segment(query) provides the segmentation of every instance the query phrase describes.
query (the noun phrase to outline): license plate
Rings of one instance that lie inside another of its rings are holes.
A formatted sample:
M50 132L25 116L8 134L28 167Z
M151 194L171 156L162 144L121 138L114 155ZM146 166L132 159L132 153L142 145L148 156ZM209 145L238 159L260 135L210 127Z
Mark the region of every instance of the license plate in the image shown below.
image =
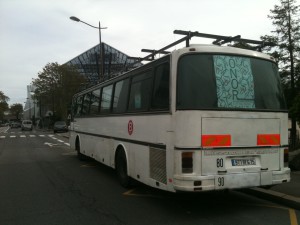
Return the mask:
M253 158L246 158L244 159L231 159L232 166L247 166L256 165L256 160Z

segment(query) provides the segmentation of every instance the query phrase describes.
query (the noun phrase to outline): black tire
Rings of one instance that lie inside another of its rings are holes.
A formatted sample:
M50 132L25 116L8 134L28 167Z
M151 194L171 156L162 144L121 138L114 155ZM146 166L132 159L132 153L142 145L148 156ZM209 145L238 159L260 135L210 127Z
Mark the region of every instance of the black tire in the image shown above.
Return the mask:
M124 150L120 150L117 152L116 159L116 171L119 182L122 186L126 188L130 187L131 183L131 179L128 175L127 166L127 161L126 156Z
M77 156L80 161L82 161L86 160L86 156L81 153L80 150L80 145L79 140L76 140L76 146Z

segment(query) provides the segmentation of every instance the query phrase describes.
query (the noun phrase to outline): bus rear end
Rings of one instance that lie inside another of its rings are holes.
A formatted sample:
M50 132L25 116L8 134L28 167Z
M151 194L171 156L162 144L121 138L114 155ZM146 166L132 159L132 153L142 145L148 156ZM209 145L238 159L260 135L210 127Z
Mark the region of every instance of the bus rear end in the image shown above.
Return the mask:
M288 116L276 65L269 56L257 52L226 47L212 47L195 46L185 49L173 57L177 64L177 71L176 110L174 115L175 127L175 142L174 146L175 158L174 189L182 191L199 191L242 188L273 185L290 181L290 169L284 166L284 150L288 145Z

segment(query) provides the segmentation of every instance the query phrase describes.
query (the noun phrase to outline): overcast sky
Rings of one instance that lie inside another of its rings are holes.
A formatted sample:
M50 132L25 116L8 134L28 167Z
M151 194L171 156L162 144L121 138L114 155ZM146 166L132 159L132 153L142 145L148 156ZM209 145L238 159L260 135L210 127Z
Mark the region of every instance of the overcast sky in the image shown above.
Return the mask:
M9 104L19 103L23 104L27 97L26 85L27 87L47 63L56 62L63 64L99 43L98 30L81 23L74 22L68 18L74 16L97 27L100 19L102 27L109 27L102 31L102 41L131 56L146 56L139 50L143 48L158 49L182 37L174 34L173 30L178 29L205 33L234 36L239 34L244 38L259 40L261 35L269 34L274 28L271 21L267 16L275 4L279 4L279 0L0 0L0 90L10 98ZM208 43L208 41L198 38L193 38L191 43Z

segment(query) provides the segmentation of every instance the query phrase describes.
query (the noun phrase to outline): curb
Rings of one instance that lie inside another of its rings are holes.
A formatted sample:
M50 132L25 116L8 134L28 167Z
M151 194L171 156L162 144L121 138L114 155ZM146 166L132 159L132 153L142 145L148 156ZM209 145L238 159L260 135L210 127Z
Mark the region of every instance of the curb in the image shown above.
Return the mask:
M241 191L247 194L255 195L255 196L263 198L267 200L273 201L277 203L282 204L291 208L295 209L300 210L300 198L285 194L271 190L267 190L262 188L259 188L255 187L257 188L252 188Z

